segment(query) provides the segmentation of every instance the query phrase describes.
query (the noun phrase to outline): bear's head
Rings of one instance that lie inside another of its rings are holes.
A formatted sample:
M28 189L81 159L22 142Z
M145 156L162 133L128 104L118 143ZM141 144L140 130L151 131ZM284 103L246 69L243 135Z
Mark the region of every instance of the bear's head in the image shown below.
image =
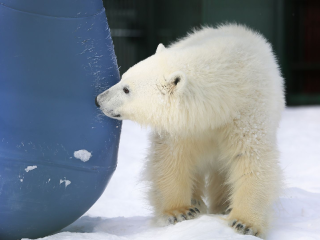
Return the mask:
M180 104L183 100L188 80L184 72L180 70L174 61L174 56L160 43L155 54L131 67L127 72L122 75L121 81L104 92L98 95L96 101L103 113L109 117L120 120L129 119L137 122L141 124L157 128L159 130L169 130L165 125L177 125L181 108Z
M209 128L216 127L215 123L221 122L225 108L221 105L221 101L214 101L220 98L219 93L212 89L213 83L208 84L208 79L195 64L177 49L166 48L160 43L155 54L131 67L127 72L123 74L121 81L109 89L97 96L96 101L103 113L109 117L120 120L128 119L139 123L144 126L150 126L160 133L179 134L187 134L193 132L205 131Z

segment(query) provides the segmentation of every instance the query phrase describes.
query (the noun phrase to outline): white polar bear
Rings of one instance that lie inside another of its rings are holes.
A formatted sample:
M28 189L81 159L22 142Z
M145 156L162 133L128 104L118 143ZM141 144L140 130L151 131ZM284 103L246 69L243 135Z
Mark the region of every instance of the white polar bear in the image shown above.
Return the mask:
M229 225L240 233L265 237L270 221L272 206L278 196L281 185L281 172L278 162L278 153L276 139L276 132L282 111L285 104L282 78L270 45L261 35L243 26L232 24L213 28L206 27L192 33L166 48L161 43L157 49L156 54L136 64L124 74L120 82L98 96L96 100L102 111L109 117L119 119L129 119L152 127L151 142L146 170L151 186L149 197L158 222L168 224L178 222L196 217L200 213L206 213L205 196L209 212L218 214L229 213L227 217Z

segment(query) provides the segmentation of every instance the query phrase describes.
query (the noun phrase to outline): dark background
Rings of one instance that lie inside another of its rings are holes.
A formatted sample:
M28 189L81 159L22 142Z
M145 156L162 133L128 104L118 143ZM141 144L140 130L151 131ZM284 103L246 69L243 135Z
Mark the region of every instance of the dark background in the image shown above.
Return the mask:
M320 0L103 0L114 43L121 74L134 64L154 53L159 42L166 45L184 35L193 28L203 25L215 26L220 23L233 22L244 24L262 33L271 43L280 65L286 84L286 97L287 105L309 105L320 104Z

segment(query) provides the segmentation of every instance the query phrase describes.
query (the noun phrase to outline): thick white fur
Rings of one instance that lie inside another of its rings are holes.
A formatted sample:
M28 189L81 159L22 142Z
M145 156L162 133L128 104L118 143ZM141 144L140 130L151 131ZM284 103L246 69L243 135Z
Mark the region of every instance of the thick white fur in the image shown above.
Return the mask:
M228 221L240 233L256 235L264 237L269 226L273 203L278 196L281 185L281 173L278 163L278 153L276 141L276 131L284 105L283 82L278 66L270 45L261 35L243 26L231 24L213 28L206 27L192 33L166 48L161 44L158 48L156 54L138 63L126 72L119 83L97 97L102 110L106 115L119 119L129 119L153 128L146 170L151 186L149 197L158 222L178 222L185 219L182 215L192 218L197 214L190 214L189 208L197 207L201 212L206 212L206 207L202 200L207 196L209 213L224 213L229 209ZM129 93L124 93L123 87L129 89Z

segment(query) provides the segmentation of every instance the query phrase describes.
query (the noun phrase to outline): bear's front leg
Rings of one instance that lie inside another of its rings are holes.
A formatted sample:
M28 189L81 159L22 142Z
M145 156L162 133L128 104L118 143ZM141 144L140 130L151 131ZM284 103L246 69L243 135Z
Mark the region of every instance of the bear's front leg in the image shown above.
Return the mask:
M151 182L151 188L149 194L149 198L155 214L155 220L158 225L165 225L172 224L197 217L200 213L201 209L196 204L192 205L194 181L194 154L187 141L179 141L176 139L173 140L168 137L161 137L157 135L153 136L152 147L151 145L146 171L149 177L149 181ZM202 199L198 199L193 201L193 202L198 203Z
M265 237L270 223L269 222L272 215L272 205L278 196L281 183L280 178L280 171L277 160L276 151L263 152L261 151L260 153L240 154L234 159L230 169L229 182L231 185L232 190L231 195L231 211L228 217L229 225L241 234L257 236L263 238Z

